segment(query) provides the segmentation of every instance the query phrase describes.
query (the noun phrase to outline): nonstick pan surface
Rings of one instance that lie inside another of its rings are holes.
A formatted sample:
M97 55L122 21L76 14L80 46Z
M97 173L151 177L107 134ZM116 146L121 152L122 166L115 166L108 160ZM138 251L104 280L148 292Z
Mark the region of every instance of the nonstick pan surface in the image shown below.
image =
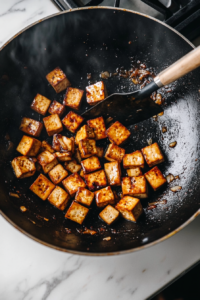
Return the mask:
M149 200L141 200L144 208L144 213L137 223L128 222L122 219L110 228L105 225L99 234L93 236L79 234L80 226L64 218L64 213L57 210L46 201L42 201L28 189L31 184L38 175L18 181L14 176L10 163L13 158L19 155L15 149L23 134L18 128L22 117L30 117L37 120L42 120L41 116L30 109L30 104L37 93L44 95L50 99L62 102L64 93L56 94L46 81L45 75L59 65L66 73L73 86L83 89L88 85L87 73L91 73L92 77L90 83L97 81L102 70L112 72L118 67L130 68L131 60L143 62L157 73L193 49L193 45L177 32L161 22L147 16L127 10L102 7L94 8L77 9L70 12L61 13L37 23L22 32L5 45L0 52L0 105L0 209L3 216L13 225L27 235L41 243L60 250L79 254L100 255L113 254L140 249L172 235L199 214L200 202L200 190L199 179L200 175L199 146L200 112L199 94L200 86L200 71L196 70L165 89L161 91L165 98L164 115L156 121L150 119L138 124L138 128L131 127L132 136L126 147L126 153L130 153L147 145L147 140L152 138L153 142L158 142L165 156L165 163L158 165L165 175L170 173L181 177L157 192L150 192ZM128 91L136 89L136 86L131 86L127 80L114 77L105 81L109 95L117 91ZM94 208L85 223L86 228L92 226L96 229L102 227L102 223L98 218L98 213ZM148 203L159 200L167 199L167 204L158 206L152 210L147 210ZM169 188L175 185L183 186L179 193L172 193ZM9 192L20 191L20 198L9 197ZM170 142L177 141L177 145L174 149L169 147ZM24 214L19 210L22 204L28 209ZM87 108L85 99L79 114ZM163 125L167 127L167 132L163 135L162 130ZM110 242L102 239L107 236L111 236ZM43 129L41 139L47 136ZM66 228L72 229L70 235ZM70 136L66 129L63 133ZM10 140L14 145L13 149Z

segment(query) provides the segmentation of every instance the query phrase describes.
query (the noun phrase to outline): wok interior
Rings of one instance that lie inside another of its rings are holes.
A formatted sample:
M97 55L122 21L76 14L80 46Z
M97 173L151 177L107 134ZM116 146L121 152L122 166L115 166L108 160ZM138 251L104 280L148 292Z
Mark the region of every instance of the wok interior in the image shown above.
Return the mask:
M147 140L151 138L160 145L165 157L165 162L159 166L165 175L170 173L181 176L179 180L169 186L180 185L183 189L175 195L166 187L156 192L150 192L149 200L141 200L144 208L151 202L164 198L168 201L166 205L158 205L156 209L146 211L136 224L121 219L110 228L105 226L106 231L96 236L82 235L75 230L80 226L64 218L64 213L57 210L47 201L43 201L29 191L29 187L38 174L27 179L20 180L16 179L11 168L10 162L15 156L19 156L15 149L23 134L18 129L22 117L26 116L38 120L42 120L42 116L30 109L30 104L37 93L44 95L50 99L62 102L64 92L57 95L48 84L45 78L46 74L58 66L66 73L73 86L83 89L88 85L87 72L92 74L91 83L99 79L99 72L104 71L112 72L118 67L130 68L130 57L134 57L135 61L139 60L149 67L153 67L157 73L192 49L190 44L174 32L156 21L138 14L121 10L100 8L80 10L59 15L41 22L25 31L10 42L0 53L0 97L1 101L0 120L0 164L1 168L0 177L0 207L3 213L17 226L32 236L59 249L72 251L100 253L115 252L132 249L151 243L171 232L190 218L199 209L199 201L200 189L198 181L200 171L199 162L199 97L199 70L193 72L173 85L173 92L166 93L164 115L156 122L151 119L138 124L138 130L131 126L132 136L126 146L126 153L130 153L147 145ZM127 80L114 77L105 81L109 95L118 91L129 91L133 89ZM84 225L89 228L92 224L94 228L101 227L102 223L97 217L98 213L94 208ZM8 142L5 138L7 132L14 145L14 149L8 150ZM9 197L9 192L20 190L21 198ZM174 149L169 148L169 143L177 140L177 145ZM27 207L27 212L23 214L19 208L22 204ZM80 113L88 107L84 98ZM162 135L162 126L167 126L168 132ZM111 240L107 242L102 239L106 236L111 236ZM73 233L67 234L65 228L71 228ZM44 129L40 140L47 137ZM66 129L63 133L70 136ZM49 218L46 222L42 217ZM118 234L111 230L116 229Z

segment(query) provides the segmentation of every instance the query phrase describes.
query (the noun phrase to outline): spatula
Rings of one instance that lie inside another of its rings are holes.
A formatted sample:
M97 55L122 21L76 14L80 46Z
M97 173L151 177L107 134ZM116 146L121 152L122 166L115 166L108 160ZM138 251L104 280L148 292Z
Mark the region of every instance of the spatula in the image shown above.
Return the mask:
M87 119L95 118L101 116L102 116L106 119L110 117L115 120L119 121L126 126L134 124L140 122L149 118L163 111L161 107L154 102L150 97L152 93L162 87L171 83L180 78L186 74L200 66L200 46L199 46L180 59L157 75L152 82L147 85L142 89L134 92L128 93L116 93L109 96L98 104L83 113L82 116Z

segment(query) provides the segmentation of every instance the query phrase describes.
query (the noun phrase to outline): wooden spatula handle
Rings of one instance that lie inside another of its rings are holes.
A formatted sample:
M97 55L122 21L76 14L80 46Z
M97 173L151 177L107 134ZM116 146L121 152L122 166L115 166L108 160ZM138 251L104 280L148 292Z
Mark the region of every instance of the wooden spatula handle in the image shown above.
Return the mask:
M167 68L160 73L154 78L154 82L160 87L166 85L167 85L173 82L186 74L200 66L200 46L199 46L187 54L183 57Z

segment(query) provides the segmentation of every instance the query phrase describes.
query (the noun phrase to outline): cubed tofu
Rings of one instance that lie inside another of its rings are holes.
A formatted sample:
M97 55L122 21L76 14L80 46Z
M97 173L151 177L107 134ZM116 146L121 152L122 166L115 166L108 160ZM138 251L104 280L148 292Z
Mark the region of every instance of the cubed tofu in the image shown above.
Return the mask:
M140 176L136 177L126 177L122 178L122 192L124 196L127 195L128 195L140 198L147 198L148 196L148 188L145 176Z
M102 189L95 192L94 191L95 195L95 198L97 207L104 207L109 204L113 204L114 206L115 202L115 198L112 190L110 186L106 187Z
M153 189L155 191L165 184L166 182L166 180L162 173L157 166L153 168L146 173L144 174L146 178L150 185Z
M79 188L75 196L75 200L80 203L89 207L89 205L90 207L94 198L94 193L85 188Z
M87 174L84 175L84 178L87 185L89 189L93 191L107 186L107 180L106 175L104 170L100 170L93 173Z
M64 125L70 132L75 133L77 131L84 119L84 118L72 111L70 111L62 120L62 122Z
M97 155L96 153L97 157L102 158L104 155L104 148L102 147L98 147L97 145L96 149L97 147Z
M41 152L37 157L38 163L42 166L44 173L47 173L57 165L58 163L56 156L48 151L43 151L45 152Z
M66 207L70 199L70 195L64 190L61 187L57 186L56 186L54 190L52 192L48 197L48 201L58 209L63 211Z
M33 183L30 187L29 189L39 197L43 200L46 200L51 193L55 187L55 185L42 174L40 174L36 180Z
M119 215L119 211L114 208L113 206L109 205L107 205L101 212L99 215L102 220L109 225L110 225L115 221L118 219Z
M117 121L109 127L106 132L107 137L109 138L111 142L116 143L114 144L119 145L123 143L128 139L131 134L131 132L123 125L118 121Z
M24 178L29 177L34 175L36 171L35 163L26 156L21 156L13 159L11 163L15 174L17 178Z
M58 184L61 182L62 182L63 179L67 177L68 173L63 167L61 164L57 164L48 174L52 182L57 185Z
M146 147L141 150L147 163L149 167L153 167L153 166L158 164L164 162L164 157L160 149L158 144L156 143L154 143Z
M86 159L81 162L82 167L84 174L90 173L101 169L101 164L98 158L99 157L93 156L91 157Z
M136 167L136 168L127 169L126 171L128 176L131 177L137 177L143 175L142 171L140 167Z
M40 94L37 94L34 99L31 105L31 107L32 109L40 114L45 115L51 103L51 99L50 101L49 99L45 97Z
M41 145L40 152L46 151L46 150L50 152L50 153L54 153L55 152L53 148L51 146L47 141L42 141Z
M57 114L60 118L63 115L66 110L65 106L55 100L54 100L50 106L48 112L51 114Z
M72 84L70 82L62 70L58 67L54 69L54 70L47 74L46 78L51 85L57 93L59 93L64 90L69 86Z
M58 161L62 162L71 161L72 159L71 152L66 152L62 153L60 152L56 152L55 155L58 160Z
M95 139L95 134L93 128L88 127L90 126L85 125L83 126L82 126L78 132L76 134L75 141L76 145L78 145L80 140L88 138L89 139Z
M92 85L86 87L86 99L89 105L94 105L105 99L107 97L107 93L105 85L103 81L100 81Z
M115 207L125 219L131 221L136 222L140 216L143 212L143 209L139 199L128 196L125 196L119 201Z
M93 155L96 155L97 153L96 141L91 139L84 139L79 142L79 150L82 158L87 158Z
M47 117L43 118L44 123L47 133L49 136L53 136L54 134L59 133L63 130L63 127L60 119L58 115L59 114L53 114Z
M67 148L67 151L73 154L74 154L75 148L75 141L74 137L71 137L69 138L65 136L63 136L62 139L63 143L61 148L61 153L62 151L62 147L64 147L65 144Z
M70 160L72 161L65 162L65 163L64 165L66 169L72 173L78 173L81 169L81 165L77 163L78 162L74 159Z
M24 135L21 140L16 150L23 155L31 156L35 156L37 155L39 151L41 146L41 142L38 140L34 138L27 136Z
M65 99L64 97L63 104L74 109L79 110L81 103L83 97L84 91L76 88L69 87L66 92Z
M83 180L78 173L73 173L73 174L69 176L65 179L62 182L63 185L68 192L71 196L74 196L76 192L77 192L79 187L81 187L85 188L86 186L85 182Z
M43 127L43 124L40 122L30 118L23 118L21 122L21 124L19 128L19 129L27 134L28 134L32 136L39 137Z
M123 166L125 169L138 167L143 168L144 168L144 158L141 151L139 150L138 150L134 152L129 154L125 154L123 158Z
M121 162L125 154L125 149L122 148L112 143L108 146L108 147L105 154L105 158L109 161L116 161Z
M106 132L106 128L105 123L103 117L100 117L87 121L87 123L89 127L94 129L95 137L96 135L96 140L98 140L103 139L107 137Z
M65 152L69 152L72 155L74 153L75 145L74 139L73 137L69 138L60 134L54 134L53 136L52 147L55 151L63 153Z
M81 169L79 173L80 176L84 179L85 179L84 176L85 175L82 169Z
M85 219L89 211L89 209L85 207L74 201L73 201L67 212L65 216L65 218L67 218L81 225Z
M105 163L104 165L104 169L107 177L108 185L113 186L117 186L121 185L121 170L120 163L117 161L113 161L115 162Z

